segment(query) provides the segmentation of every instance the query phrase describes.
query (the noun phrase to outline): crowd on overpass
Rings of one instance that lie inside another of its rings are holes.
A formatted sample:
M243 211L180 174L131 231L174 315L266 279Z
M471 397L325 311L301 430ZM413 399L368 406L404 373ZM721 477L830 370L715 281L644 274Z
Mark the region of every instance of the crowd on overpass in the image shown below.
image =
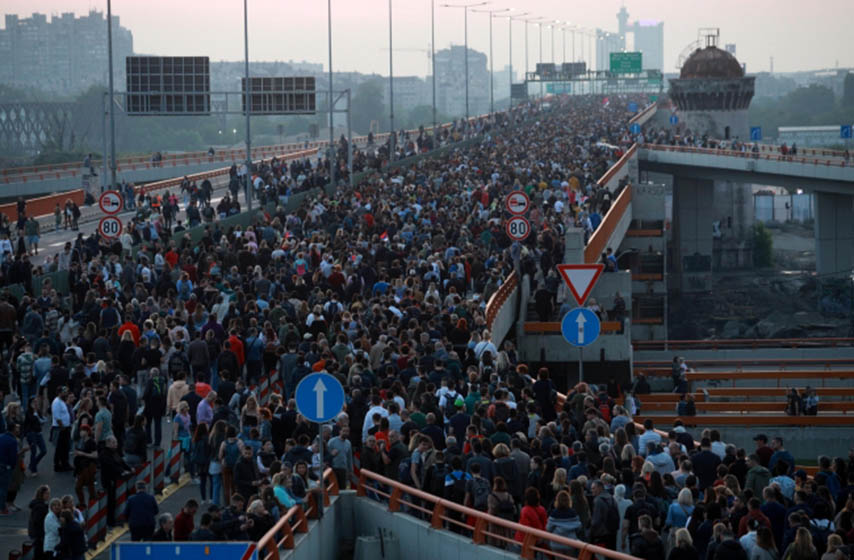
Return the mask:
M622 155L627 100L612 97L607 104L597 97L552 100L548 106L531 103L446 130L438 142L423 132L399 135L398 156L469 137L474 143L403 167L371 173L354 187L313 195L295 211L285 212L285 197L328 183L328 162L292 164L268 161L252 171L255 202L270 202L247 227L221 227L219 214L203 222L200 241L193 243L176 219L173 224L158 207L116 242L81 234L43 269L69 270L71 294L61 294L48 282L36 293L27 281L20 297L5 289L0 307L0 342L5 353L0 378L5 403L0 491L5 491L6 515L16 515L15 492L25 475L44 479L45 432L49 432L54 476L75 477L78 507L85 504L99 481L111 497L117 478L163 443L161 417L172 419L166 438L180 440L198 483L204 512L199 522L224 538L255 534L290 505L301 502L316 483L318 440L291 400L296 383L309 371L327 371L341 378L349 391L347 415L322 440L331 464L346 482L350 449L370 463L372 441L386 446L374 468L395 474L406 457L419 484L430 467L419 450L428 445L442 452L455 437L461 453L493 458L493 438L512 448L516 419L524 423L525 447L543 466L552 456L551 443L574 441L569 419L550 429L554 408L539 384L534 389L511 343L493 343L485 319L484 306L516 263L539 284L555 286L554 266L563 258L563 231L572 225L593 230L592 215L603 215L615 195L596 181ZM66 533L62 503L57 511L42 491L30 511L30 534L48 556ZM505 194L525 189L534 204L529 214L534 233L522 243L511 243L503 228ZM251 387L272 370L284 379L284 393L262 408ZM155 517L149 501L141 537L171 534L173 520ZM379 167L390 150L356 152L357 170ZM209 203L191 189L187 202L168 196L168 204L193 208ZM516 403L526 404L504 422L494 422ZM238 522L223 528L216 515ZM16 253L12 264L27 262L26 255ZM197 511L188 503L183 521Z

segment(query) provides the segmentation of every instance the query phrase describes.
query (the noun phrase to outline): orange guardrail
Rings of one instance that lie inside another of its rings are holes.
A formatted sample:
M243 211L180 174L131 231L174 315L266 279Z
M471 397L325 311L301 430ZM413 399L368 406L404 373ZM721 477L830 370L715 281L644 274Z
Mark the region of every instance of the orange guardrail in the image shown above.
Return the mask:
M641 415L634 417L636 421L642 422L648 418L655 422L672 425L676 420L681 420L685 425L696 426L700 425L707 426L749 426L753 428L760 426L791 426L830 427L854 426L854 415L836 415L796 416L748 413L744 414L733 413L716 415L708 414L700 416L657 415L653 416Z
M503 305L507 302L518 284L518 278L515 271L508 276L495 293L493 293L488 302L486 308L486 326L491 332L493 323Z
M614 560L638 560L632 556L573 539L566 538L491 515L430 494L364 469L359 472L357 495L365 498L369 494L381 497L388 501L388 511L399 512L402 506L421 513L434 529L449 527L461 528L472 533L472 544L479 545L496 542L504 548L508 544L521 546L520 557L529 560L533 560L538 553L566 560L593 560L594 555ZM550 548L551 543L572 550L572 554L559 552ZM515 538L516 533L522 537L521 542Z
M27 214L36 216L53 215L57 202L60 206L60 210L64 212L64 204L69 199L78 204L79 206L84 204L85 194L82 189L76 189L71 191L40 197L27 199L26 204ZM10 222L14 222L18 219L17 210L17 203L0 204L0 213L5 214Z
M739 372L690 372L686 374L688 382L718 380L724 380L731 381L734 388L737 381L749 380L771 380L776 381L776 386L781 386L782 379L800 379L821 380L822 387L828 378L837 379L854 379L854 370L835 370L830 372L821 370L806 370L756 371L747 370Z
M316 494L310 491L307 495L307 507L296 505L290 508L266 534L258 541L257 546L260 560L278 560L281 556L280 551L293 549L295 545L294 534L299 533L304 533L308 531L308 519L316 519L320 516L316 501ZM339 492L337 478L331 468L327 468L323 474L322 495L323 493L324 506L329 505L329 496L337 496Z
M695 402L696 412L708 412L740 414L754 412L785 413L787 403L783 401L732 401L710 402ZM854 413L854 409L850 402L840 401L828 402L824 401L819 404L819 409L822 413L827 412L833 412L845 414L850 411ZM653 412L665 412L674 413L676 406L676 402L650 402L643 398L643 413Z
M792 156L793 155L774 154L768 153L764 154L747 151L742 151L714 148L704 148L658 144L644 144L643 148L657 151L661 151L715 155L743 158L748 159L774 161L841 167L846 167L850 165L843 159L829 159L809 158L798 155Z
M584 257L585 263L594 263L599 262L601 254L607 246L611 236L614 232L622 218L631 201L632 193L632 185L627 185L613 203L597 229L590 237L584 251ZM612 170L623 162L625 158L633 152L634 146L612 169Z
M756 348L771 347L775 348L780 347L798 348L805 347L823 347L854 346L854 338L842 337L825 337L827 338L755 339L727 339L705 340L672 340L632 341L636 350L653 350L664 349L665 343L670 350L687 349Z
M705 402L707 392L709 397L722 398L736 397L748 399L752 397L785 397L789 391L789 387L741 387L737 388L723 387L705 388L705 391L695 391L693 395L696 402ZM680 394L671 392L667 393L656 392L643 395L643 407L646 408L648 403L676 403L680 398ZM854 397L854 387L819 387L814 389L818 397ZM827 401L822 401L822 405Z
M554 334L561 333L561 322L529 322L524 322L524 330L526 334L532 334L549 333ZM622 326L619 321L604 321L600 323L600 331L606 334L619 333Z

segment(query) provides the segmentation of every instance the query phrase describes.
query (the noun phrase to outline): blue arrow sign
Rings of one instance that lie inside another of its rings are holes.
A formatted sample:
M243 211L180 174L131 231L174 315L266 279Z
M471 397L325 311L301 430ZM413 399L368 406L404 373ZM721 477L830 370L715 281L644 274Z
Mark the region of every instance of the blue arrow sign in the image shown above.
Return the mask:
M596 340L600 333L601 326L598 317L590 309L578 307L568 312L561 321L561 331L566 341L575 346L587 346Z
M673 114L670 117L669 121L671 125L675 125L678 123L679 119L677 115Z
M641 126L637 123L633 123L630 127L630 133L634 135L640 134L641 130Z
M637 103L631 101L628 105L628 111L634 113L638 112L638 107Z
M328 422L337 416L341 411L344 405L345 395L342 385L335 377L327 373L313 373L302 379L295 390L295 398L298 411L309 421L319 423Z
M762 132L761 127L751 127L750 130L750 137L751 141L761 141L762 139Z
M851 139L852 137L852 125L841 125L840 128L840 137L843 139Z

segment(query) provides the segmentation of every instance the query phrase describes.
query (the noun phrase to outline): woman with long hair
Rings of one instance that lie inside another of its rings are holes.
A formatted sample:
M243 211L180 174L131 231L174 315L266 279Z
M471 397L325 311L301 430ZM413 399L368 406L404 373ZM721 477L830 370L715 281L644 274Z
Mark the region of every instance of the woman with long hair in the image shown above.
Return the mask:
M675 534L675 545L670 552L668 556L668 560L698 560L699 557L696 549L693 545L693 541L691 536L687 529L683 528L679 528Z
M816 548L813 544L812 537L808 529L804 527L798 527L796 532L794 541L790 544L784 553L782 558L785 560L816 560L818 556Z
M571 501L571 506L578 514L585 532L589 529L591 520L591 512L588 503L584 494L584 485L577 479L570 482L569 486L569 490Z
M779 560L779 555L772 530L762 525L757 531L755 547L754 546L749 560Z
M207 423L201 423L197 425L192 437L190 453L189 454L192 467L198 475L202 503L207 502L208 490L210 490L210 495L213 500L212 476L209 472L209 465L213 456Z
M545 530L547 519L546 511L540 503L540 495L536 488L530 487L525 491L525 498L524 505L520 513L519 524L541 530ZM521 530L517 530L513 539L520 543L524 542L525 538L525 534Z
M585 533L581 521L577 513L571 506L571 500L569 492L562 488L557 494L554 501L554 507L549 513L546 525L546 531L565 538L584 541ZM552 542L550 547L553 551L574 556L575 548Z
M211 455L208 471L211 477L211 501L218 506L222 505L223 475L222 477L223 465L219 455L219 451L226 438L226 432L228 425L225 420L218 420L213 426L208 440L210 445Z

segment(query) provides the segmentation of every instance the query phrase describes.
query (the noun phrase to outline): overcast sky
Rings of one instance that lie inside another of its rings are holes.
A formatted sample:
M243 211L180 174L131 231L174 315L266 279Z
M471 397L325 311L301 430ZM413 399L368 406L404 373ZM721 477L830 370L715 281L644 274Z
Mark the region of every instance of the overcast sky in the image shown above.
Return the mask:
M768 70L773 55L775 72L854 66L854 38L850 30L854 17L854 0L703 0L599 0L584 2L576 0L493 0L481 9L513 8L530 16L568 21L588 28L617 29L616 12L625 3L632 22L636 19L663 19L665 72L673 72L680 52L696 38L699 27L720 27L722 43L736 43L738 59L747 64L748 73ZM212 61L243 59L243 2L236 0L112 0L113 13L121 17L121 23L133 32L136 53L163 55L208 55ZM249 0L250 60L291 60L327 63L327 3L323 0ZM388 0L333 0L333 69L388 75ZM394 66L395 75L425 75L429 72L430 0L393 0L395 49ZM81 15L91 9L106 10L106 0L3 0L3 12L26 16L33 12L53 14L71 11ZM439 7L445 0L436 0L436 49L463 43L463 10ZM489 53L489 15L469 12L469 47ZM494 69L501 69L508 61L508 20L494 18ZM513 31L513 65L517 71L524 67L524 23L517 22ZM537 62L538 32L534 25L530 27L530 64ZM551 62L551 33L543 28L543 60ZM562 34L555 31L555 62L563 62ZM567 31L567 60L571 51L571 35Z

